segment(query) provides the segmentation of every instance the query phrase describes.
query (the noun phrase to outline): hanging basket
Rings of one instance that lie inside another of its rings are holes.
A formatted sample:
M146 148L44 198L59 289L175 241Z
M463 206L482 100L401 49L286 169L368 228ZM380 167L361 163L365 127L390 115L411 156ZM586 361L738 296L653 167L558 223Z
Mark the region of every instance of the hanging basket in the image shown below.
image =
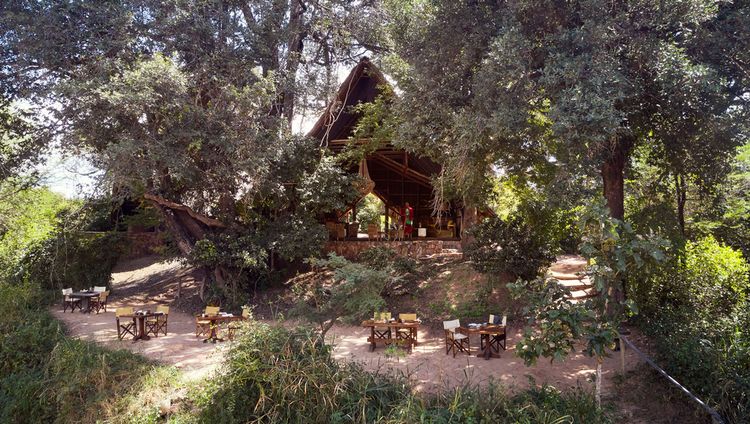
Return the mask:
M375 186L375 182L371 180L367 167L367 163L366 159L361 159L359 166L359 174L360 178L354 182L354 187L361 195L363 197L372 192Z

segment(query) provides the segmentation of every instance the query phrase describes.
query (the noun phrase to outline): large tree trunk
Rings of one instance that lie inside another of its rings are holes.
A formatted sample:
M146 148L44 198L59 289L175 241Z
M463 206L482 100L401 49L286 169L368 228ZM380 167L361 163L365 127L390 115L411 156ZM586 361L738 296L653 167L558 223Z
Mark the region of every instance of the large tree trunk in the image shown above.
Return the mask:
M195 242L183 226L178 220L173 210L158 203L152 202L161 213L164 219L165 224L168 230L171 234L178 248L183 256L189 256L192 252Z
M601 172L603 183L603 193L609 209L611 217L616 218L620 220L624 220L624 169L626 164L627 154L626 147L619 144L613 150L612 154L607 158L602 166Z
M462 247L466 247L471 244L475 239L470 235L469 231L472 227L478 223L478 211L476 207L465 206L463 210L461 226L460 232L461 244Z
M595 386L595 399L597 404L597 408L601 409L601 388L602 380L601 382L602 376L602 360L597 357L596 377Z
M173 202L156 195L147 194L143 197L150 201L162 214L166 227L173 237L182 255L188 257L192 254L195 244L199 240L204 239L209 231L227 228L222 222L193 211L190 207ZM200 298L204 301L205 287L212 276L217 286L223 286L229 273L222 266L211 269L204 267L200 270L202 275L201 282Z
M631 143L618 139L615 140L609 156L605 160L601 168L601 172L603 183L603 193L612 218L624 220L624 171L627 161L627 157ZM620 305L625 299L624 282L622 279L618 281L613 281L608 289L608 299L605 307L607 315L611 317L617 315L620 309Z
M291 124L294 114L294 106L296 99L296 76L302 57L304 46L304 40L306 36L303 19L303 15L306 9L305 0L291 0L290 9L288 51L285 67L285 87L282 94L283 98L282 100L283 114L287 121Z

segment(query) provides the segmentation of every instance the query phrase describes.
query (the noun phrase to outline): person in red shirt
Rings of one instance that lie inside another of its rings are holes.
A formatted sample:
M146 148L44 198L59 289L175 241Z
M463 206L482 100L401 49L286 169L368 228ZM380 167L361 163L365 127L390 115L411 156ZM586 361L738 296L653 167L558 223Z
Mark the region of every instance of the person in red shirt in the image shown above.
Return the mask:
M401 214L402 224L404 232L404 237L411 237L413 230L413 224L414 210L407 201L402 209Z

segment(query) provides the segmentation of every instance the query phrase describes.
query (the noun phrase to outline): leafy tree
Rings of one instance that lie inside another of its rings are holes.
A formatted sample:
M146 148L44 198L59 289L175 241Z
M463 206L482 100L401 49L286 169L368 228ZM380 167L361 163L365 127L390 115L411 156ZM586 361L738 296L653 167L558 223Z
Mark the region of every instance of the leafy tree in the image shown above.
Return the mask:
M744 102L745 107L750 100L747 96L750 91L750 63L747 56L747 52L750 48L750 5L745 1L722 1L712 5L716 11L715 17L708 21L704 22L689 48L692 54L711 64L722 75L730 81L730 86L736 102Z
M0 184L0 195L4 200L0 205L0 281L8 283L18 270L18 265L20 261L33 245L40 243L49 238L56 228L58 221L58 214L69 208L76 206L75 202L67 201L63 197L43 188L32 189L17 191L17 187L7 184Z
M354 320L363 318L384 307L385 301L380 295L389 279L388 271L375 269L362 264L348 261L344 258L331 253L327 259L313 259L309 261L316 268L325 268L333 272L332 281L322 278L316 278L309 283L300 283L294 287L298 300L295 313L305 317L319 326L322 338L330 330L335 323L341 319Z
M381 221L381 217L384 212L384 206L382 201L370 192L359 204L358 203L356 221L359 222L361 227L365 229L367 228L368 224L372 224L377 225L380 229Z
M36 176L33 168L41 159L45 150L43 145L31 135L35 128L23 113L6 106L0 100L0 183L6 186L11 183L21 188L35 182Z
M630 299L618 303L613 291L617 290L624 274L666 259L664 251L668 246L667 242L656 236L645 237L635 233L630 225L609 216L608 210L603 205L593 204L582 216L580 222L583 238L580 250L590 263L585 272L592 281L597 294L584 302L571 301L570 291L553 278L539 278L529 281L519 280L508 285L513 297L526 300L527 304L523 310L528 320L522 338L517 345L517 352L526 364L533 364L541 357L559 361L572 352L580 339L585 340L585 354L597 359L596 396L600 403L601 364L609 349L614 347L620 323L624 318L637 312L637 305Z
M733 165L733 171L729 174L726 184L722 185L720 195L723 199L720 220L714 231L718 238L735 248L741 250L746 260L750 260L750 200L749 196L750 190L750 144L746 144L739 149Z
M395 70L405 93L398 100L394 129L400 144L444 160L447 183L481 199L490 166L500 166L508 172L526 174L551 161L572 174L599 176L611 217L624 220L624 176L631 152L641 143L657 144L666 157L680 158L675 166L717 167L740 140L713 129L740 116L729 112L743 105L732 88L735 83L692 49L703 28L720 18L713 1L618 1L605 3L587 0L568 2L537 0L458 2L436 0L391 6L397 25L393 25L392 36L397 54ZM620 302L623 298L621 288L613 293ZM696 156L680 155L679 151L694 151ZM404 17L403 9L417 11Z
M304 235L302 225L347 201L352 184L330 160L321 161L322 153L313 142L290 134L296 108L320 104L334 89L337 65L354 62L369 49L377 49L377 2L341 0L283 2L272 0L217 2L211 0L139 1L109 1L104 2L8 1L0 5L0 43L7 53L0 68L4 98L25 100L39 116L52 116L37 135L43 141L61 140L68 151L84 155L105 172L106 184L118 197L145 198L158 209L182 254L190 258L196 242L260 232L269 238L255 238L258 248L288 256ZM226 276L238 274L231 261L202 261L207 276L222 285ZM276 255L265 253L272 265ZM320 240L318 228L311 240Z
M414 147L426 142L427 152L454 155L461 149L469 161L479 160L483 166L498 162L509 170L524 169L533 160L550 154L567 166L600 173L610 210L615 218L623 219L623 174L630 150L656 128L662 114L669 119L685 111L681 119L690 121L694 111L702 111L705 121L714 122L712 113L721 116L733 99L727 82L712 69L684 51L693 39L684 29L696 29L717 16L710 2L613 2L604 7L599 2L583 1L567 3L533 0L507 2L417 2L423 11L395 30L396 48L402 60L408 63L403 102L405 109L418 111L417 120L400 122L404 143L411 139ZM435 49L419 48L442 40ZM694 146L695 140L674 140ZM463 37L452 37L458 31L468 34Z

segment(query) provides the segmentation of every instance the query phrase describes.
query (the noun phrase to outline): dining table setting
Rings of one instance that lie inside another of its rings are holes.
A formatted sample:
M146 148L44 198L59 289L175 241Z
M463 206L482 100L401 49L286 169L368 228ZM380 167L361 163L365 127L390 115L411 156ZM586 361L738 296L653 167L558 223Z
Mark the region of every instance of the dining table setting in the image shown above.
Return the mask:
M100 295L100 292L95 291L92 289L82 290L77 292L73 292L68 295L68 297L81 299L84 302L85 306L80 309L81 313L91 313L91 299Z
M500 358L500 349L505 350L505 337L506 326L495 324L484 322L486 323L470 323L460 329L468 336L478 334L480 339L480 350L476 356L487 359L494 358Z
M140 340L146 341L150 340L150 336L147 334L146 329L145 323L148 318L160 316L164 314L160 312L154 312L150 310L146 309L147 310L136 310L133 314L123 315L119 318L131 318L136 322L135 329L135 334L133 338L133 342Z

